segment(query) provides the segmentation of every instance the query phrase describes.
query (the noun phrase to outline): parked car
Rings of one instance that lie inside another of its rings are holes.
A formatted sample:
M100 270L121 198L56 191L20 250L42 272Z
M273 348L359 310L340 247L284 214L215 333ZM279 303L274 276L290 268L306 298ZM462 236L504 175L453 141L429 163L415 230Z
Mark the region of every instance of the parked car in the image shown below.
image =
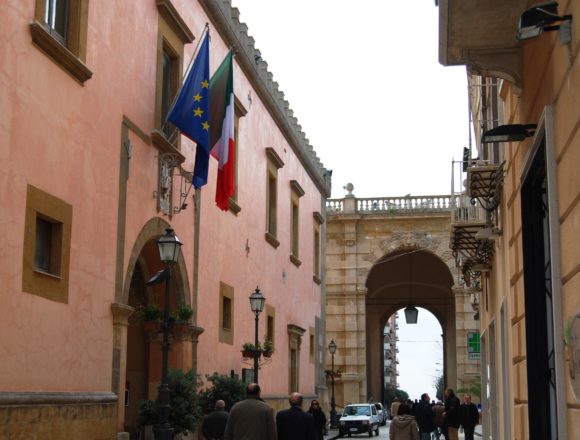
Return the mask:
M379 434L380 418L375 404L367 403L359 403L355 404L350 404L345 407L339 421L339 438L347 434L349 438L353 434L363 434L367 433L369 437L372 437L373 432L378 436Z
M387 422L388 418L388 414L386 410L382 404L380 403L374 403L375 406L377 410L378 416L379 414L380 424L381 426L385 426Z

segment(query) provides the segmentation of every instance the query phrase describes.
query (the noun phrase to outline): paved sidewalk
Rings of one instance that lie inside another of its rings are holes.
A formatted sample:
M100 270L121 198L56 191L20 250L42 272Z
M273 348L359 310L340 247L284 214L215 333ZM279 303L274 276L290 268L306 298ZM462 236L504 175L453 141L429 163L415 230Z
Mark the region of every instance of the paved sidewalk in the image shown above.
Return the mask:
M330 429L326 435L324 437L325 440L330 440L339 438L338 435L338 429ZM483 426L479 425L475 427L475 438L481 438L482 436L482 427ZM388 433L389 425L389 423L386 427L381 427L381 433L386 432ZM459 440L464 439L464 435L462 431L460 429L459 436ZM355 438L359 436L357 436L352 437ZM441 438L443 439L443 435ZM387 436L388 439L388 434Z

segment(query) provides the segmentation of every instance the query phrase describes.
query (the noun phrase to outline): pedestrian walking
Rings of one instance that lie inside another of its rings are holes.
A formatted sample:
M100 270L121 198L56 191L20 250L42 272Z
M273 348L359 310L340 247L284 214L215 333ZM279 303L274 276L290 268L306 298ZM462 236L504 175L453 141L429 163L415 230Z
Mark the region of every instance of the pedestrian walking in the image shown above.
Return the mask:
M479 412L477 406L471 400L471 396L468 394L464 394L464 403L460 405L459 411L460 417L460 422L465 434L465 440L474 440L474 432L475 428L479 422Z
M419 440L419 428L417 425L417 421L411 413L411 407L405 403L401 403L397 410L397 414L391 421L391 426L389 430L389 440Z
M312 400L310 407L308 411L313 417L315 422L317 437L316 435L317 440L323 440L324 434L326 431L326 424L327 420L324 411L320 407L320 403L316 400Z
M303 397L300 393L294 392L289 397L290 408L288 409L279 411L276 416L276 421L278 440L317 440L315 421L313 415L302 411Z
M416 404L415 414L417 421L418 426L421 440L431 440L431 434L435 429L434 418L434 414L430 403L430 399L429 394L425 393L421 395L421 400Z
M439 440L442 433L444 429L444 414L445 408L442 401L438 400L432 407L432 410L434 415L433 420L435 427L434 434L433 436L434 440Z
M419 440L419 432L417 423L415 417L411 413L411 409L409 405L405 403L403 403L398 406L397 414L391 422L389 432L389 440Z
M225 402L222 400L216 400L213 412L204 418L202 426L202 433L206 440L224 440L224 434L229 414L225 410Z
M254 383L250 383L246 389L246 399L235 404L230 411L226 426L224 437L225 440L277 440L276 425L274 417L274 410L261 399L261 390L258 384Z
M460 401L455 395L453 389L447 388L444 393L445 397L444 428L444 433L446 440L458 440L458 429L460 425L459 411Z
M391 419L392 419L397 415L398 409L401 403L397 397L394 397L394 398L391 405Z

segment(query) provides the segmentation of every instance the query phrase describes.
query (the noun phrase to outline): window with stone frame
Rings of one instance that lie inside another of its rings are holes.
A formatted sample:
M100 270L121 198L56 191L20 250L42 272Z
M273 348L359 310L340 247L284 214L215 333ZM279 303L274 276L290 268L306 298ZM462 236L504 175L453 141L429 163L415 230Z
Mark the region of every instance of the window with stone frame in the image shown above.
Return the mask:
M238 171L239 155L238 155L240 139L239 134L240 133L239 129L240 119L247 114L247 110L238 99L234 96L234 190L234 194L228 201L228 207L229 211L236 215L242 210L238 203Z
M158 12L158 21L156 87L154 121L154 129L151 135L152 144L159 150L158 185L157 193L158 211L170 216L174 214L173 201L173 171L186 159L180 151L180 137L176 128L165 120L182 81L183 73L184 46L194 41L194 35L180 16L170 0L155 0Z
M233 287L222 282L220 282L219 291L219 341L228 344L233 345L234 333L234 289Z
M264 341L269 341L274 344L275 340L275 308L270 305L266 303L265 311L266 321L265 330Z
M85 64L86 57L89 0L35 0L35 17L30 26L30 30L33 43L62 68L81 84L92 77L92 72Z
M290 181L291 191L291 202L290 235L291 246L290 261L298 267L302 264L299 258L300 250L299 232L300 230L300 215L299 204L300 198L306 193L295 179Z
M317 283L317 284L321 284L321 226L324 222L324 218L322 216L319 212L313 212L314 225L313 236L313 281Z
M68 288L72 219L72 205L37 188L29 185L27 191L23 255L22 290L51 300L64 303L68 303Z
M270 148L266 148L267 161L266 202L266 230L265 237L266 241L276 248L277 248L280 244L277 238L277 214L278 184L278 170L285 165L274 149L269 147Z

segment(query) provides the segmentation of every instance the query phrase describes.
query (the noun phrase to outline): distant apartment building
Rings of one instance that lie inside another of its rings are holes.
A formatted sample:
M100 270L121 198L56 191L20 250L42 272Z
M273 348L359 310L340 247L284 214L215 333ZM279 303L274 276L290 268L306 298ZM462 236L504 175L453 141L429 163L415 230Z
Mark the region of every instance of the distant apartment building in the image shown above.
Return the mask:
M399 362L397 358L398 350L397 346L398 338L397 334L398 326L398 313L394 313L389 319L385 327L384 334L384 381L385 387L389 386L396 390L399 387L398 380L399 373L397 367Z
M181 333L170 336L169 368L194 369L202 378L214 372L253 379L252 362L241 357L242 344L254 341L254 318L248 298L257 285L267 300L259 322L259 341L272 340L275 352L268 362L261 361L260 380L264 397L274 406L286 405L285 397L292 390L312 397L325 389L324 288L325 199L330 195L330 174L321 164L280 91L235 8L226 0L148 0L136 3L105 0L9 0L3 4L0 79L0 202L0 221L6 242L0 256L1 299L0 318L0 437L109 439L135 437L139 399L156 397L161 374L161 338L158 332L147 332L134 313L136 309L190 306L194 313ZM210 158L208 184L196 192L190 185L197 145L176 132L164 120L207 23L211 34L210 73L215 72L230 48L234 48L235 168L236 191L224 212L214 205L218 162ZM164 284L150 286L146 283L163 267L155 242L170 225L183 243L181 255L172 269L170 304L164 302Z

